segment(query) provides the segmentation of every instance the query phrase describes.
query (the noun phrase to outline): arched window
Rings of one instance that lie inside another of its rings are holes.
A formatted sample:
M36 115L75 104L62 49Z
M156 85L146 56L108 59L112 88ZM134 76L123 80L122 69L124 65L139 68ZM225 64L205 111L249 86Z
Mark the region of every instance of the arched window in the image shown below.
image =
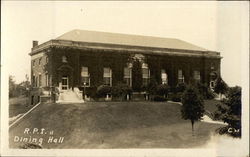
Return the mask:
M144 63L142 65L142 77L143 81L142 84L143 86L147 86L149 82L150 76L150 71L148 67L148 64Z
M127 66L127 67L124 68L124 81L127 85L131 87L132 85L132 65L130 62Z
M168 84L168 76L164 68L163 70L162 68L161 72L161 76L162 84Z
M62 61L63 63L67 63L68 61L67 62L67 57L66 56L62 56Z

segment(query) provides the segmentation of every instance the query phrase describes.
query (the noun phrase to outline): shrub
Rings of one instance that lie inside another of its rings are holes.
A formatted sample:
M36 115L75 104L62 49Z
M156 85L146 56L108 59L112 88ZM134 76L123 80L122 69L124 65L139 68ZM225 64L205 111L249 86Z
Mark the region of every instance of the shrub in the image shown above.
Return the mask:
M97 88L96 95L99 99L100 98L106 97L106 95L111 93L111 87L106 85L101 85Z
M226 94L226 92L227 92L229 87L228 86L220 76L219 79L218 77L215 83L214 92L220 95L220 99L221 98L221 94Z
M178 93L176 93L172 94L172 96L171 100L175 102L181 102L182 97L182 93L180 92Z
M159 95L155 95L153 99L153 101L164 102L162 101L167 101L167 98L164 97Z
M176 93L180 92L184 92L186 88L186 84L184 83L178 83L176 86L175 91Z
M201 84L203 83L198 82L196 85L197 88L199 93L200 93L204 100L205 99L212 99L216 96L215 95L211 90L206 84Z
M242 106L241 99L241 87L236 86L236 87L229 88L229 90L227 94L226 95L226 99L223 100L222 103L217 105L218 110L215 113L216 118L219 119L223 120L224 122L228 123L229 126L227 126L236 130L240 130L238 132L234 132L230 133L232 136L236 137L240 137L241 135L241 110Z
M126 98L124 97L128 94L131 94L132 92L132 88L127 85L123 83L118 83L117 85L112 87L111 92L112 96L116 98Z
M170 89L168 85L164 84L160 84L162 85L158 85L156 88L156 94L158 95L167 97L169 90Z

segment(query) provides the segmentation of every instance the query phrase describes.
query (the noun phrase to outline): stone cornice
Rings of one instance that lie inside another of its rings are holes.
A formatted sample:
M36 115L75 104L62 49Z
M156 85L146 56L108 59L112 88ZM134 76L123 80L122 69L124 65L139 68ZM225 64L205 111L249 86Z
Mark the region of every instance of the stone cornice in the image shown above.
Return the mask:
M122 45L109 44L99 43L93 43L81 42L65 40L51 40L32 48L32 52L30 54L31 56L49 48L55 47L79 49L88 50L92 49L93 50L101 50L116 51L120 51L136 53L151 54L165 55L178 56L202 57L215 58L222 58L219 52L211 51L196 51L192 50L174 49L159 48L153 47L142 47L138 46Z

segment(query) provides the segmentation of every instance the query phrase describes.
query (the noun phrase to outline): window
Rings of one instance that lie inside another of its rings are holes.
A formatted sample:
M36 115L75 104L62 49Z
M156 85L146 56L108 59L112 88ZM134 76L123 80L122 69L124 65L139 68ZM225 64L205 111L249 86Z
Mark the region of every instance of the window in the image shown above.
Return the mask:
M47 72L45 75L46 85L47 88L49 85L49 76Z
M66 56L62 56L62 61L63 63L67 63L68 61L67 62L67 57Z
M48 56L46 56L46 63L48 63Z
M81 85L86 87L87 85L89 88L90 84L90 76L88 71L88 67L82 67L81 72Z
M125 67L124 70L124 80L128 86L132 86L132 69L129 67Z
M196 81L200 81L200 71L194 71L194 78Z
M32 60L32 66L35 66L35 60Z
M112 86L112 70L109 68L104 68L103 79L104 77L104 85Z
M41 65L42 58L39 58L39 65Z
M38 87L42 86L41 85L41 78L42 80L41 75L40 73L38 79L39 83L38 81Z
M166 71L163 69L162 68L161 73L162 84L168 84L168 80Z
M214 67L214 63L211 63L211 70L212 70L216 69Z
M214 81L210 81L210 88L213 89L214 89L215 85L215 82Z
M143 81L142 84L143 86L147 86L149 82L150 74L150 70L149 72L148 65L144 63L142 65L142 77Z
M178 72L178 83L184 83L184 78L183 71L179 69Z
M36 87L40 86L38 84L38 77L35 77L35 87Z
M36 85L36 80L34 79L36 79L34 74L32 77L32 86L35 87Z

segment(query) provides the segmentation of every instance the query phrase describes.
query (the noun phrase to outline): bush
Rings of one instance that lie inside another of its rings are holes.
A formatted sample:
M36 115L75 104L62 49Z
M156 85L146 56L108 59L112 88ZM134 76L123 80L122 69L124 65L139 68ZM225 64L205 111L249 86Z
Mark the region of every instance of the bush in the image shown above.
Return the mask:
M153 101L164 102L162 101L167 101L167 98L164 97L159 95L155 95L157 96L154 96Z
M111 93L111 87L106 85L101 85L97 88L96 95L98 98L102 98L106 97L106 95Z
M242 107L241 96L241 87L235 86L237 87L231 87L226 95L226 97L222 102L222 103L217 105L218 110L215 113L216 118L219 119L220 119L227 123L229 127L240 131L231 133L232 136L236 137L240 137L241 135L241 111Z
M164 84L160 84L162 85L158 85L156 89L156 94L158 95L167 97L169 90L170 89L168 85Z
M186 87L186 84L184 83L179 83L176 85L175 92L177 93L181 92L181 93L185 91Z
M112 96L116 98L121 98L121 99L125 98L127 94L131 94L132 92L132 88L130 87L126 84L122 83L118 83L117 85L112 87L111 92Z
M196 85L197 88L199 93L200 93L204 100L205 99L212 99L216 96L215 95L211 90L206 84L201 84L203 83L198 82Z
M182 93L180 92L176 93L175 92L172 96L171 100L175 102L181 102L182 97Z

